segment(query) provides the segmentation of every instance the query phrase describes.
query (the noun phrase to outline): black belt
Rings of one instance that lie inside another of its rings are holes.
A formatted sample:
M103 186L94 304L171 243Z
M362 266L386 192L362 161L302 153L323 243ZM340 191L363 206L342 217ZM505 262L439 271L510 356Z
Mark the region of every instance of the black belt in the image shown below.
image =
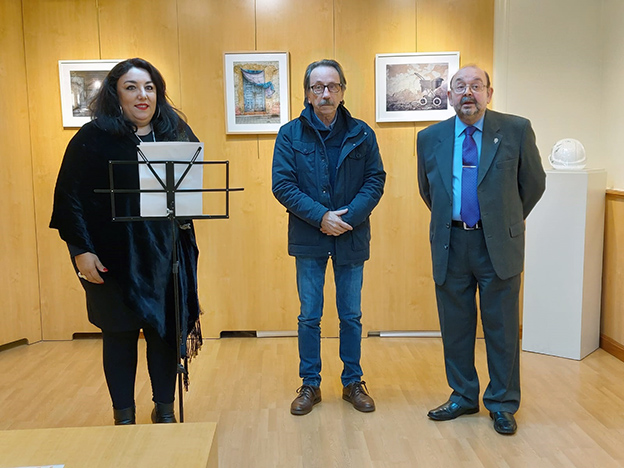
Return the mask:
M452 226L455 227L461 228L465 230L477 230L482 229L482 221L480 220L476 223L474 227L468 227L465 222L453 220L452 222Z

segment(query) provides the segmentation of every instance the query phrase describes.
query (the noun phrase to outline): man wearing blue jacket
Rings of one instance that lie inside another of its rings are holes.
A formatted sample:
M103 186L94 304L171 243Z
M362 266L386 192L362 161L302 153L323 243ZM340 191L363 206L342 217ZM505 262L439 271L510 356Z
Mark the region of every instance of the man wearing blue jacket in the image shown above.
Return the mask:
M323 309L323 291L328 258L332 258L336 289L336 302L340 323L340 357L344 365L342 374L343 398L361 412L375 411L374 401L368 394L360 364L361 350L361 293L364 263L370 256L370 214L381 198L386 176L373 130L363 121L353 118L344 106L346 80L339 62L328 59L310 63L304 75L305 108L300 116L282 127L276 139L273 162L273 194L289 213L288 252L296 259L297 285L301 307L298 319L298 338L302 384L291 406L291 414L306 415L321 399L320 323Z

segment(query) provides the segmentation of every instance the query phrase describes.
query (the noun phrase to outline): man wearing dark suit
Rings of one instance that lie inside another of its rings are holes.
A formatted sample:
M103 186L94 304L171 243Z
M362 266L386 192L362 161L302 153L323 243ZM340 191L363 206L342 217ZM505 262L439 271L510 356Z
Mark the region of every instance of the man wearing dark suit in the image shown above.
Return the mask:
M451 79L448 97L458 116L429 127L418 134L417 146L419 187L421 196L431 211L430 236L434 279L443 344L447 379L452 391L449 401L427 413L429 418L439 421L450 420L465 414L473 414L479 411L479 382L474 362L474 356L477 320L476 293L478 288L482 324L484 332L490 381L483 395L483 402L494 422L494 429L500 434L514 434L518 428L514 416L520 404L519 351L519 292L524 260L524 221L545 190L545 175L530 122L523 118L485 109L493 94L488 73L473 65L461 68Z

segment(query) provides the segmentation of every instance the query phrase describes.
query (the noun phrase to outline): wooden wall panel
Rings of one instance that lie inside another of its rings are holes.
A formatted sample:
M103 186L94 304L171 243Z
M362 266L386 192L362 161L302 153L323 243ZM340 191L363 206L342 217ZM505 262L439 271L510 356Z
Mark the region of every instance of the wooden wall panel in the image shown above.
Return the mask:
M476 64L488 72L492 76L493 66L494 0L417 0L418 15L417 32L417 38L418 52L460 51L460 66L471 64ZM477 336L482 336L482 328L479 320ZM435 329L439 329L436 317L435 322ZM418 126L419 130L426 126ZM432 280L428 282L433 286ZM493 83L494 89L497 84Z
M343 64L349 81L346 102L353 115L368 122L376 132L387 175L384 197L372 215L372 235L371 260L366 264L363 297L363 322L365 330L424 330L437 329L428 239L428 214L419 197L416 180L415 127L414 123L375 123L375 55L382 53L418 52L416 31L419 15L416 1L398 0L379 2L373 1L339 0L336 11L336 39L337 57Z
M443 51L460 51L460 65L476 64L487 71L492 75L493 61L494 5L494 0L417 0L418 10L417 41L419 52Z
M303 7L296 2L276 2L272 0L257 0L257 50L280 50L289 52L290 66L290 97L291 119L297 118L303 110L305 94L303 87L303 78L308 65L317 60L334 57L334 12L332 0L322 0ZM258 234L271 247L260 254L267 274L257 287L266 290L267 308L262 308L260 317L269 330L281 329L296 330L299 311L299 303L296 286L295 259L287 254L287 234L288 216L282 205L273 197L271 189L271 169L275 136L259 137L259 162L263 176L256 187L254 199L262 201L266 218L259 212L255 221L260 230ZM328 267L326 280L324 317L322 327L322 336L338 336L338 323L335 305L335 292L332 268ZM302 34L302 24L311 24L311 34Z
M257 50L271 50L288 51L290 56L290 97L291 119L298 117L302 110L305 96L303 88L303 78L306 67L312 62L322 59L335 57L335 37L334 25L335 17L334 6L335 0L323 0L305 5L295 2L283 2L272 0L256 0L257 8ZM309 26L302 29L302 25Z
M170 1L118 0L98 0L98 22L100 34L99 40L102 59L125 59L133 57L140 57L146 59L159 69L166 81L168 94L174 103L179 105L180 97L178 25L176 2Z
M225 136L223 89L223 51L281 50L290 52L290 96L291 118L298 116L303 104L302 75L308 62L330 56L342 62L348 79L347 108L375 128L388 174L386 194L373 215L372 257L365 269L364 306L365 330L437 329L427 234L429 214L417 195L415 141L417 131L428 125L407 123L377 124L374 120L374 56L378 53L449 51L460 50L462 64L476 63L491 72L494 0L323 0L313 6L266 0L234 0L226 2L191 0L124 1L120 0L8 0L0 3L0 93L0 133L1 191L3 203L2 239L0 292L6 300L0 318L0 344L17 339L69 339L74 332L97 330L86 319L83 291L71 267L65 245L49 227L54 183L65 147L76 130L62 128L57 61L63 59L125 58L139 55L153 62L167 79L170 97L189 116L189 122L206 147L207 159L231 161L231 185L245 187L245 192L231 195L231 219L196 222L200 250L200 297L205 310L204 325L207 336L217 336L221 330L295 330L298 305L294 277L294 260L286 254L287 216L270 192L270 167L275 136ZM624 327L619 298L623 259L619 247L624 216L622 197L607 197L603 298L602 337L619 346L624 342ZM327 310L323 333L329 337L337 334L331 271L328 275Z
M229 51L288 51L290 55L290 97L291 119L300 114L304 94L300 83L307 63L332 56L343 64L347 77L346 107L375 128L388 174L386 194L373 215L372 257L366 267L364 296L365 330L437 329L427 232L428 214L417 193L415 144L416 132L425 125L409 123L375 124L374 58L377 53L460 50L463 62L476 62L491 70L492 56L493 0L383 0L323 0L313 6L270 0L235 0L226 2L189 0L143 2L139 0L88 0L62 1L30 0L24 3L24 35L31 129L36 128L31 141L34 165L33 183L40 268L42 319L45 339L67 338L74 332L92 330L84 310L84 296L68 260L68 254L55 232L48 229L53 186L65 146L76 129L62 129L57 60L62 59L125 58L138 55L152 61L166 77L170 97L187 115L191 126L206 145L206 159L230 161L232 186L245 187L245 192L232 194L230 219L196 222L200 251L200 299L206 314L203 321L206 336L217 336L221 330L295 330L298 307L293 259L287 255L287 216L270 191L274 135L225 135L223 84L223 53ZM327 336L337 335L331 271L327 279L327 312L322 333Z
M620 355L624 356L624 305L622 299L622 292L624 288L624 192L615 193L608 191L606 199L605 214L605 233L603 267L603 281L601 315L601 338L607 339L612 347L619 347Z
M245 191L231 195L231 218L227 220L200 220L195 223L200 250L199 283L200 302L205 313L202 319L204 336L218 336L221 330L257 330L265 298L257 296L268 293L260 285L265 276L259 252L272 251L263 245L271 238L261 238L258 234L266 209L255 204L263 200L253 189L267 177L259 166L257 137L253 135L226 136L225 131L225 114L223 72L223 52L255 51L255 6L253 0L238 0L230 2L199 2L187 0L180 2L180 59L183 85L182 104L191 125L201 140L205 142L206 160L230 160L230 181L232 186L244 187Z
M56 231L48 228L52 206L52 196L57 174L67 144L77 129L64 129L62 125L59 84L58 60L99 58L98 28L96 0L56 1L30 0L23 2L24 22L24 44L28 82L29 109L33 163L36 224L40 275L41 307L43 339L69 339L74 332L98 330L87 322L84 293L71 265L67 249Z
M17 0L0 1L0 97L0 167L0 220L0 259L0 295L3 299L0 311L0 345L25 338L30 342L41 340L41 326L39 306L38 273L32 175L26 70L24 57L21 2Z

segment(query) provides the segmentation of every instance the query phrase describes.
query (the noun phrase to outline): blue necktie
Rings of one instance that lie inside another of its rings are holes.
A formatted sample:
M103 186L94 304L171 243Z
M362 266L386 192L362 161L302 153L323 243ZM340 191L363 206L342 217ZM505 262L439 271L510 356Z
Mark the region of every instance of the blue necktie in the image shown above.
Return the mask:
M474 227L480 218L480 213L477 195L478 157L478 153L476 144L472 136L476 129L474 126L470 126L465 129L465 137L462 146L462 166L461 209L460 213L462 221L469 227Z

